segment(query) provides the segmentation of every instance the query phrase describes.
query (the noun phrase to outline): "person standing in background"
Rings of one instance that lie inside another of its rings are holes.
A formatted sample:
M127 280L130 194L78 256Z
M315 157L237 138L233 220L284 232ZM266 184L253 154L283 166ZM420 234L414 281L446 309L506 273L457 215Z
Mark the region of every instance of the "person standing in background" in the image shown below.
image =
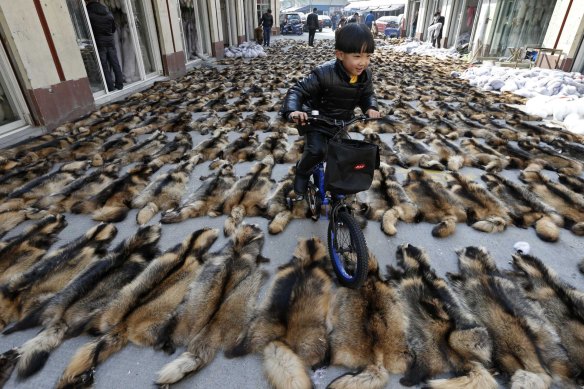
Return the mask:
M308 45L310 46L314 46L314 38L316 31L319 27L319 24L317 12L317 8L313 8L313 12L308 15L306 21L309 34L308 39Z
M350 19L349 19L347 23L359 23L359 15L356 11Z
M92 31L95 38L96 44L108 91L114 91L114 89L123 90L123 75L117 54L114 38L114 34L116 30L116 25L112 14L108 7L97 0L86 0L86 6ZM112 69L115 77L115 84L111 74Z
M367 15L365 19L365 23L369 29L373 31L372 29L375 18L375 17L372 10Z
M262 16L260 20L260 24L263 28L263 45L268 47L270 46L270 42L271 32L273 24L273 18L271 9L268 9Z
M435 27L433 32L432 39L432 46L434 47L441 48L441 43L443 28L445 21L445 17L441 16L440 11L437 11L434 15L434 17L433 22L431 27L433 26Z

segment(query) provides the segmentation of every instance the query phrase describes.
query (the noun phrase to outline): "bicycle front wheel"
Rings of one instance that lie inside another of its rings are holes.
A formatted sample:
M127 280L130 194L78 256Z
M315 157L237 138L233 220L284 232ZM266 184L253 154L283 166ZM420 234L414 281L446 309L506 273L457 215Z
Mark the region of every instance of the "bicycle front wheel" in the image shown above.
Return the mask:
M328 242L328 247L333 267L340 284L346 287L355 288L359 288L365 280L367 275L368 261L368 251L363 233L354 218L347 211L339 211L335 217L329 223L327 238Z

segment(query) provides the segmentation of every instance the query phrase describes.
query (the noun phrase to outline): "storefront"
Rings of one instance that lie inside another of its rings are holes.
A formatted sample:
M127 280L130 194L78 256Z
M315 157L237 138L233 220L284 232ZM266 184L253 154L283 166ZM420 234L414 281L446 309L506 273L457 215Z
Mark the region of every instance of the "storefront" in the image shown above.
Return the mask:
M186 62L190 63L200 58L204 58L210 56L211 52L211 42L209 33L210 29L208 17L204 17L208 14L208 6L206 1L188 0L179 0L179 17L181 21L181 28L184 50L186 58Z
M30 115L14 73L9 62L9 60L2 44L0 44L0 139L4 136L29 125L30 119Z
M125 87L159 76L162 72L162 67L152 6L151 2L139 0L103 0L102 3L108 6L113 15L117 27L114 37L118 60L121 65ZM91 28L84 0L67 0L67 5L75 31L78 44L93 94L97 100L106 95L116 93L118 90L108 90L105 81L104 72L111 72L111 69L104 69L99 60L96 48L95 37Z
M485 55L493 57L504 56L509 55L508 48L523 47L529 46L538 47L542 45L550 20L555 8L556 0L498 0L494 11L493 26L488 37L485 42Z

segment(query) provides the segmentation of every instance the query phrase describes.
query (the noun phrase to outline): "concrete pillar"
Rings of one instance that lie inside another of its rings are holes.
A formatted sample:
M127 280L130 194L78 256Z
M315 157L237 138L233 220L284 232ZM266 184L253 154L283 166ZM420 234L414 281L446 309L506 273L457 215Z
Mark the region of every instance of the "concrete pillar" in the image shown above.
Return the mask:
M221 13L220 0L208 0L208 4L211 39L212 52L212 56L220 59L224 57L224 42L223 35Z
M177 77L186 74L185 56L181 34L181 26L179 18L178 2L173 0L153 0L156 23L158 27L158 36L160 47L164 74L170 77Z
M584 32L584 1L578 0L557 0L543 43L543 47L552 49L554 48L561 49L564 54L564 58L562 61L561 68L567 71L571 69ZM562 30L562 24L565 18L565 22ZM570 6L569 13L567 7Z
M35 123L49 130L59 125L89 112L95 108L94 101L78 45L75 39L75 34L65 0L44 1L36 0L0 0L0 27L4 32L7 49L15 65L17 74L25 90L24 94Z

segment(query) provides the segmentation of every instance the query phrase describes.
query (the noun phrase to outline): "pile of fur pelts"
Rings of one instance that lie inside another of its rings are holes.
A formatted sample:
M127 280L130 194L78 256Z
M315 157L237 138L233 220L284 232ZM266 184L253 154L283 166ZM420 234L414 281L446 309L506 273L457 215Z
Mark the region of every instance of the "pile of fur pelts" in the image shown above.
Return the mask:
M265 277L261 264L267 260L260 254L265 238L258 226L243 224L236 228L224 248L210 253L209 249L219 234L216 229L200 229L188 235L182 242L160 254L157 248L161 227L147 225L113 248L107 248L117 231L111 223L98 225L57 250L48 251L48 246L65 224L63 218L46 217L0 249L0 263L3 271L0 281L0 322L6 334L40 325L41 331L27 342L0 355L0 388L15 368L19 377L25 378L41 370L53 350L66 339L87 332L96 338L78 349L61 375L56 388L91 387L99 364L130 343L171 353L179 346L187 350L158 371L156 384L170 385L208 365L222 349L229 359L253 353L262 354L266 378L274 388L312 388L309 370L328 365L342 366L355 371L331 381L329 388L384 388L391 374L402 374L401 384L409 386L425 383L432 388L498 388L498 382L509 382L512 388L576 387L582 383L584 367L584 294L562 281L536 257L520 254L513 255L513 271L500 271L485 248L467 247L458 252L459 274L448 274L448 281L437 276L425 251L406 243L396 250L397 268L389 266L384 277L376 259L370 255L368 278L358 290L336 287L324 244L318 238L300 239L291 260L279 268L263 301L257 302ZM435 378L447 374L452 378Z
M246 58L265 57L266 54L262 46L255 42L249 41L243 43L236 47L229 47L225 49L225 56L229 58Z

